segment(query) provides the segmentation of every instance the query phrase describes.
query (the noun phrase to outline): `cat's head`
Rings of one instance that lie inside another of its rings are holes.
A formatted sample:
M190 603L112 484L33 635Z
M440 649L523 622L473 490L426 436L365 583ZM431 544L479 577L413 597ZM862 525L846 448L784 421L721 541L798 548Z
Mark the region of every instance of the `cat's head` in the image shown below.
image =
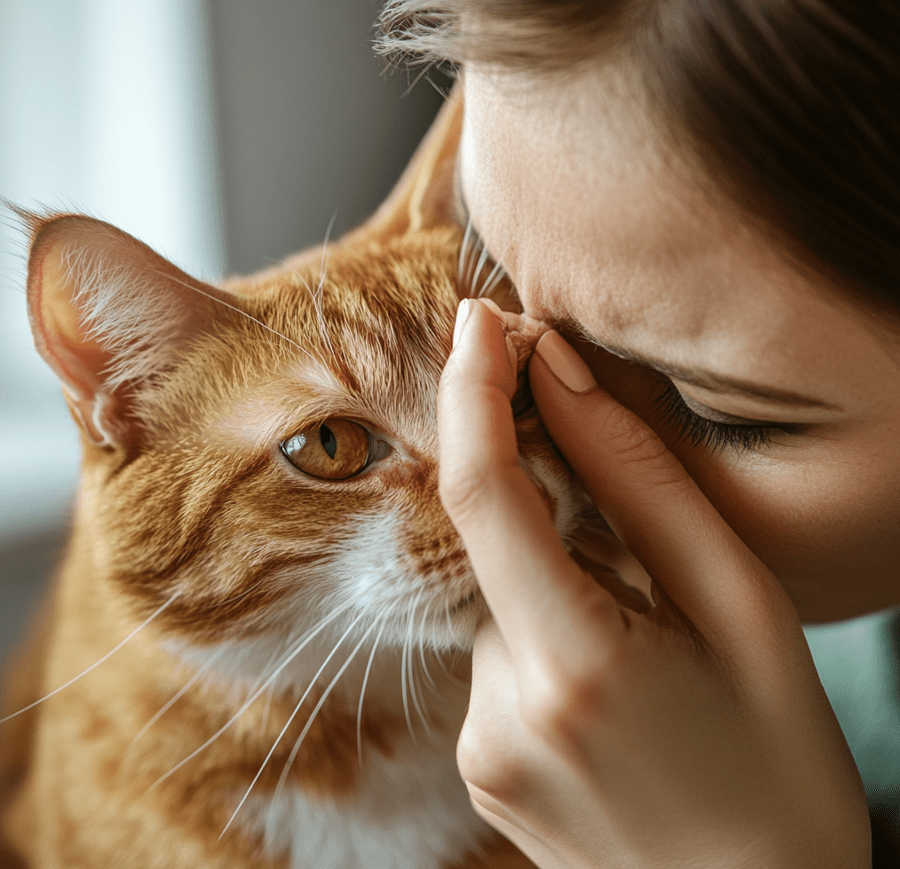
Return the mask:
M468 646L483 605L464 549L438 499L436 404L438 380L450 349L457 299L482 289L490 269L480 267L446 214L450 177L447 129L418 152L418 167L370 223L345 238L260 274L214 286L194 280L125 232L80 215L30 216L32 240L28 282L29 308L38 349L60 378L69 406L83 433L85 456L81 517L94 541L91 556L98 580L150 612L169 602L156 624L173 637L200 645L274 634L292 637L333 615L335 631L358 619L358 631L379 629L382 644L404 643L413 631L421 643L439 648ZM573 533L585 504L522 389L517 409L520 450L563 535ZM540 328L523 320L516 334L522 372ZM503 279L493 289L506 309L514 295ZM443 123L459 123L451 105Z

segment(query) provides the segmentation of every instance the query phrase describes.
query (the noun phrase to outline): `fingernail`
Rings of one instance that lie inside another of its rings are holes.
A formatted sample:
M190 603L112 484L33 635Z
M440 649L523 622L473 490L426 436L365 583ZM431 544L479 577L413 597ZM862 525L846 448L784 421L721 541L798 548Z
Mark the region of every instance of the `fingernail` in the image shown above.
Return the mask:
M543 334L536 344L535 351L547 365L557 378L570 390L576 393L586 392L597 386L596 381L585 363L575 351L562 337L558 332L552 330Z
M464 299L459 302L456 318L452 343L452 348L456 347L464 330L465 325L470 317L476 305L482 305L497 315L496 319L502 324L502 310L493 301L482 299ZM518 364L518 352L508 334L504 335L510 367L513 379L517 378Z
M488 298L480 298L479 301L493 311L493 313L502 318L502 311L498 304L492 300Z
M452 343L452 347L455 348L462 333L465 323L469 316L471 305L469 299L464 299L459 302L456 318Z

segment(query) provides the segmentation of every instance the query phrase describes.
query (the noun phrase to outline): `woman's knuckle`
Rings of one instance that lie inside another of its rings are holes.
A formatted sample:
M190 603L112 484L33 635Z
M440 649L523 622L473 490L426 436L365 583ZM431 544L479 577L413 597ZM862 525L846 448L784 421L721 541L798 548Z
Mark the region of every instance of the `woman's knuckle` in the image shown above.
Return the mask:
M666 451L664 444L652 430L630 410L619 404L612 404L607 410L602 433L606 441L613 449L617 457L627 461L653 461Z
M444 508L453 519L463 519L475 512L483 496L485 481L485 469L474 465L468 465L442 470L439 477L438 492L440 500Z
M487 509L493 509L497 503L503 500L503 493L516 487L518 475L522 473L518 467L502 463L475 462L442 470L439 476L438 492L442 505L454 522L470 524L484 515Z
M520 791L526 778L525 765L506 739L498 739L478 728L467 724L463 728L457 744L456 758L459 771L463 780L495 798L513 795Z
M688 478L680 464L676 461L658 435L637 416L625 407L615 404L609 409L603 425L602 436L609 446L618 465L641 469L643 474L652 474L654 485L684 485Z
M578 742L594 724L601 712L604 694L604 681L602 673L594 667L580 670L553 668L553 672L545 674L543 678L535 679L527 695L522 698L521 707L523 721L528 729L543 741L553 744Z

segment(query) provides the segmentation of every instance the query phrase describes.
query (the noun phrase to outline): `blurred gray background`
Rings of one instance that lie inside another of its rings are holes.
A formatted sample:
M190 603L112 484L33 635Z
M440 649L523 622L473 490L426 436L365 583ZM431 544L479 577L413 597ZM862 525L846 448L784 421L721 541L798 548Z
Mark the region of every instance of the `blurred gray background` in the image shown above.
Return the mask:
M254 271L322 238L333 217L335 236L365 218L386 195L441 103L440 95L424 79L410 90L407 73L387 73L370 48L378 0L0 0L0 195L20 205L81 210L110 221L140 237L188 271L210 281L226 273ZM76 482L79 458L77 439L54 378L33 350L24 309L24 239L7 211L0 226L0 660L21 632L59 556ZM875 802L900 803L900 716L891 613L806 631L823 679Z

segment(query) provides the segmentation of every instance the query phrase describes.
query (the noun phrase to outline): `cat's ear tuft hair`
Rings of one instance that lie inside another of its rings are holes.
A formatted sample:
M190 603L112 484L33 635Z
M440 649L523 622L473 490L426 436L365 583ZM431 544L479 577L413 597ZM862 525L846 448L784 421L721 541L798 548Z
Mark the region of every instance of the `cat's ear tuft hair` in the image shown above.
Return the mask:
M107 223L77 214L39 215L15 209L31 234L27 284L28 309L35 343L40 354L60 378L68 404L89 441L98 446L116 446L128 440L134 425L127 412L127 396L140 382L171 365L183 345L214 318L216 301L227 293L193 279L137 239Z

